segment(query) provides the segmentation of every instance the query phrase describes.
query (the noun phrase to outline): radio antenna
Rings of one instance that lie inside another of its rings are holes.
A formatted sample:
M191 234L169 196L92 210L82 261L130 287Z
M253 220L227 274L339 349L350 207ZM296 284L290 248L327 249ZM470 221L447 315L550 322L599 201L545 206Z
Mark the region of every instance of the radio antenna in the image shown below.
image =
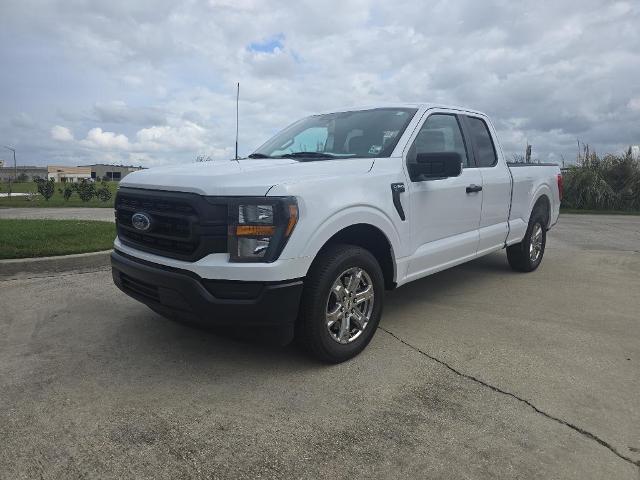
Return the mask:
M235 159L238 160L238 143L239 121L239 99L240 85L238 81L237 85L236 106L236 131L235 152Z

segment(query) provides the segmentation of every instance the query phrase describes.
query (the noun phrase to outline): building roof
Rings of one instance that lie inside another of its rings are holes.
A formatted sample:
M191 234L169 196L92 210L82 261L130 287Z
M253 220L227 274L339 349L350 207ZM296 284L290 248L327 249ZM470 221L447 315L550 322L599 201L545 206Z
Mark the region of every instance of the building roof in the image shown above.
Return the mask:
M81 167L99 167L97 166L106 167L112 167L129 168L142 169L145 167L139 166L130 165L110 164L101 163L97 163L95 164L81 165Z
M55 173L80 174L90 174L91 172L89 167L78 166L78 167L71 166L49 165L47 167L49 173Z

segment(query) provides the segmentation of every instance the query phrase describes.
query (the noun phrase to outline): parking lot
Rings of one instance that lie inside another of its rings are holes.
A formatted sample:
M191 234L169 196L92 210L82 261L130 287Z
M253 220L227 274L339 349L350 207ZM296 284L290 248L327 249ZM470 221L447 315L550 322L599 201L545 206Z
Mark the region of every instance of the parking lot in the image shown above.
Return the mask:
M165 320L115 289L108 270L0 281L0 479L43 478L521 478L640 479L640 216L565 215L550 233L543 265L532 275L511 272L502 252L407 285L388 294L381 326L369 347L355 360L336 366L319 365L294 347L279 348L254 339L239 339Z

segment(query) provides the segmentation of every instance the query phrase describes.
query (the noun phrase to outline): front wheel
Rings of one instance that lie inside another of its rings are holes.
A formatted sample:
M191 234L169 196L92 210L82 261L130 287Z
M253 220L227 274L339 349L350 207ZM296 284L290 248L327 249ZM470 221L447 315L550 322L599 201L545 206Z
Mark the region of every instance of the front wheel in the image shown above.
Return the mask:
M532 215L524 238L520 243L507 247L507 255L509 263L512 269L522 272L530 272L538 268L542 260L546 245L546 218L539 210L535 210Z
M349 245L334 245L322 252L314 262L306 279L301 306L301 316L297 335L303 346L313 355L323 361L330 363L339 363L354 357L366 347L374 335L382 313L384 282L382 271L375 257L368 251L360 247Z

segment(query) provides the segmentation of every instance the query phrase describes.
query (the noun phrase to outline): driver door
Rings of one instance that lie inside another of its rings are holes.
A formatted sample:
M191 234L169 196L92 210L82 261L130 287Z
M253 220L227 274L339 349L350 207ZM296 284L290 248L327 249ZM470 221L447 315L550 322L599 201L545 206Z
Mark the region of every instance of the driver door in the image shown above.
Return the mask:
M478 247L482 200L482 176L475 166L470 143L465 141L458 116L454 112L439 111L434 113L428 112L428 116L419 130L405 156L409 173L418 153L455 152L459 154L462 160L462 171L459 176L440 179L423 180L419 177L411 178L407 189L410 199L410 219L413 254L408 266L408 278L414 279L465 261L474 257Z

